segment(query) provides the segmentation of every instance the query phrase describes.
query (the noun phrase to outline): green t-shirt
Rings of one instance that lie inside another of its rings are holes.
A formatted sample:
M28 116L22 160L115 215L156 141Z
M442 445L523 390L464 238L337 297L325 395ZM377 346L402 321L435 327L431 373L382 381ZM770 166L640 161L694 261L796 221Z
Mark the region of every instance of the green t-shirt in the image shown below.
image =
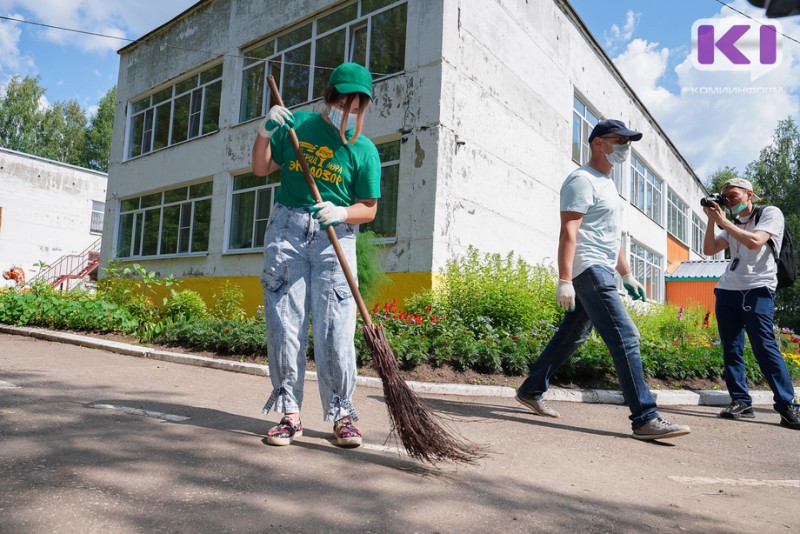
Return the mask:
M338 206L351 206L359 199L380 198L380 160L378 152L371 140L361 134L355 143L347 145L342 143L337 129L323 119L319 113L297 111L294 115L294 128L299 140L301 150L304 154L323 200L332 202ZM307 207L315 204L288 135L288 130L283 128L274 133L270 141L272 158L281 168L281 185L274 201L290 207Z

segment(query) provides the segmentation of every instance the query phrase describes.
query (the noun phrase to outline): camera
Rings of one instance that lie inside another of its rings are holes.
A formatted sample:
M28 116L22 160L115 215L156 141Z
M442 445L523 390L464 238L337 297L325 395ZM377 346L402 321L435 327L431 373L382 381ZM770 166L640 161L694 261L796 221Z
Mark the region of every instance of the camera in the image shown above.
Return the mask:
M727 205L728 201L726 197L719 193L716 194L708 197L701 198L700 202L701 206L706 207L711 205L711 202L716 202L721 208Z

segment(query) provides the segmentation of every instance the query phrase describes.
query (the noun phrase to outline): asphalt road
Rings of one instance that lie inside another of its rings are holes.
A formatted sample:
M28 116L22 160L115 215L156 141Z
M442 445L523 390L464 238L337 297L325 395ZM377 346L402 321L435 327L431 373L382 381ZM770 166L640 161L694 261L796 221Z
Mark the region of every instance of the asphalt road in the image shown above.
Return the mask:
M82 533L365 532L607 532L788 533L800 531L800 432L777 426L778 416L767 406L756 407L756 420L736 422L717 419L718 406L662 406L662 416L691 425L692 435L658 444L631 440L626 406L554 402L561 419L545 419L530 414L511 398L426 396L432 407L451 418L454 429L489 453L474 466L445 464L435 467L413 461L397 449L379 388L358 387L355 399L366 444L358 449L339 449L330 442L331 425L323 422L316 382L307 382L303 420L305 436L288 447L269 447L261 442L265 430L280 418L276 413L266 418L259 412L270 389L267 378L120 355L87 348L0 333L0 533L78 532Z

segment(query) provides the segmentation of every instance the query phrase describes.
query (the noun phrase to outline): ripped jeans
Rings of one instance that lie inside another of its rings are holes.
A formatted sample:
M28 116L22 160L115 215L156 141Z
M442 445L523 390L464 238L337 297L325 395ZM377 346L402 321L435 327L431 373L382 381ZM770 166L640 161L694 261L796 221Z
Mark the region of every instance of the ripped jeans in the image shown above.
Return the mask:
M274 405L276 411L284 413L299 412L302 407L309 320L312 316L314 352L320 394L325 421L334 421L344 417L359 420L352 402L356 381L356 366L354 340L356 321L356 303L327 234L306 208L292 208L275 203L265 235L265 264L261 279L264 290L264 309L267 332L268 363L273 390L263 409L266 416ZM355 245L357 226L344 223L334 227L337 236L353 276L357 277Z

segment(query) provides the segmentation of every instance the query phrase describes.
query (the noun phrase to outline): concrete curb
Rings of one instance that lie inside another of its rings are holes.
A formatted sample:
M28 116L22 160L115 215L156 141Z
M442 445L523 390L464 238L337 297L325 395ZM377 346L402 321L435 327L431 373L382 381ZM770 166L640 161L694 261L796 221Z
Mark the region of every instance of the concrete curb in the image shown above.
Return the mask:
M37 328L0 325L0 333L25 336L61 343L65 343L148 359L269 377L268 366L212 358L188 354L157 350L150 348L80 335ZM514 397L517 391L512 387L462 384L442 384L407 381L408 386L416 392L448 395L490 397ZM718 406L727 405L731 400L726 390L651 390L659 405L695 405ZM625 401L620 391L608 390L580 390L552 388L545 395L546 400L623 405ZM769 405L773 403L771 391L750 391L754 405ZM382 389L383 385L379 378L358 376L357 385ZM305 379L317 381L316 372L306 371ZM800 388L795 388L795 394L800 396Z

